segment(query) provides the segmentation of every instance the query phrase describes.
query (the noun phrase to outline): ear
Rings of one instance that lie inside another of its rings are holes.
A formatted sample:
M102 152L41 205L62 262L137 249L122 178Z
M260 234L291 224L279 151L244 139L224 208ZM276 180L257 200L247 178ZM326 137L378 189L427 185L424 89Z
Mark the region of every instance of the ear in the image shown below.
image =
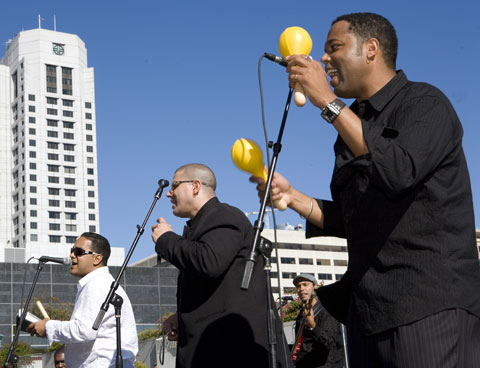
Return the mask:
M376 38L371 38L365 42L366 54L366 56L367 64L374 62L380 51L380 47L379 42Z
M194 180L192 184L193 188L193 193L194 195L198 195L200 191L202 185L200 181L201 180Z
M101 254L97 254L93 256L93 263L95 267L99 266L101 263L102 265L103 257Z

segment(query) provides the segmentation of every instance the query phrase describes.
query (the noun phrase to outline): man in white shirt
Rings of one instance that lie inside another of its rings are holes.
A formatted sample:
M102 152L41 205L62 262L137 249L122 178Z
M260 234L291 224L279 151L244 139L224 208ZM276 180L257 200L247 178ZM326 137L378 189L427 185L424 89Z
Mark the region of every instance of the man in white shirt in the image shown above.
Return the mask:
M59 321L46 319L29 325L28 331L41 337L47 337L49 344L55 341L65 344L65 365L70 368L99 367L115 367L116 351L116 331L114 307L110 305L97 332L92 327L114 279L106 266L110 253L110 246L108 240L99 234L87 232L80 236L71 250L70 257L72 259L71 274L80 277L74 310L69 321ZM128 368L133 367L138 349L137 332L132 307L128 297L121 286L115 292L124 299L121 312L121 335L123 367Z

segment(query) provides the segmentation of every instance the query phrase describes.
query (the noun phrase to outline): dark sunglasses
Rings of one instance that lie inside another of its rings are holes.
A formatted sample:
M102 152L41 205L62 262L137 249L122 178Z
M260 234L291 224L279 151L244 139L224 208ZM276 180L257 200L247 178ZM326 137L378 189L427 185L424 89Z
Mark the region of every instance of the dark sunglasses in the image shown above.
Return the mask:
M77 257L84 256L82 255L88 254L97 255L100 253L91 252L93 251L88 251L78 247L73 247L70 249L70 253L72 253Z

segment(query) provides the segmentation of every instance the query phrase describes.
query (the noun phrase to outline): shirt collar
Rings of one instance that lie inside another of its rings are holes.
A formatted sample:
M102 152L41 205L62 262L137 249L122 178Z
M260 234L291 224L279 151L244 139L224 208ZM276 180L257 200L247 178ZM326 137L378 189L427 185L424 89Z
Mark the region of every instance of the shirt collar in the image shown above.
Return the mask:
M87 284L90 280L96 276L96 275L109 273L108 267L107 266L103 266L89 273L80 279L78 283L79 283L79 287L81 288Z
M408 80L405 74L402 70L398 70L395 76L383 87L367 100L360 101L355 101L352 105L352 110L358 113L360 104L366 104L370 106L377 111L382 111L387 104L398 92L408 81Z
M218 203L219 203L219 201L217 197L213 197L205 203L197 213L194 218L188 221L187 220L187 225L190 229L191 228L197 223L202 216L203 212L204 213L210 208Z

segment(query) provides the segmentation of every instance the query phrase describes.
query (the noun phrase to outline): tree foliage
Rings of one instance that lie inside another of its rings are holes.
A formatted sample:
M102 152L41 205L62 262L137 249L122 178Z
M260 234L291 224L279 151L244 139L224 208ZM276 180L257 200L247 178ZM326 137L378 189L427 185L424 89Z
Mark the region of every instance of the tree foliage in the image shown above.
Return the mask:
M27 364L31 362L31 359L29 355L31 354L31 349L30 345L24 342L19 342L16 346L14 353L15 354L20 357L19 362L25 363ZM7 357L9 349L11 344L7 344L0 349L0 364L4 363Z

